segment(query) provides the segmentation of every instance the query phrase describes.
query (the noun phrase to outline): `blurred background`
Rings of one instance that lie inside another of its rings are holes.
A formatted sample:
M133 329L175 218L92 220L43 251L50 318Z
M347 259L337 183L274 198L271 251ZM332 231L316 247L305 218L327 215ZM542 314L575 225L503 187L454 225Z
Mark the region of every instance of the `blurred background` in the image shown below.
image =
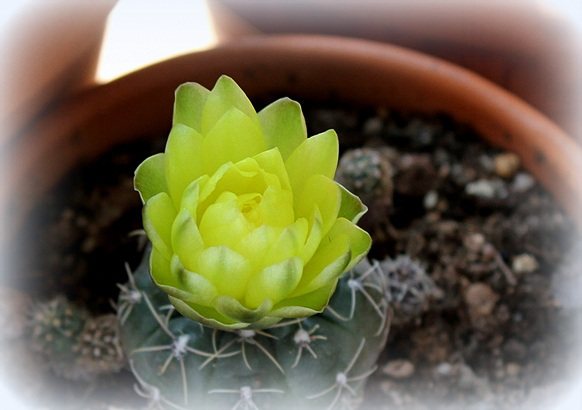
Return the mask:
M12 0L3 4L0 23L0 154L10 144L14 143L30 124L77 93L110 81L147 65L182 54L205 49L249 35L284 33L312 33L347 36L385 42L423 52L452 62L472 70L522 98L558 124L575 139L582 143L582 4L579 0L391 0L196 0ZM4 404L9 399L0 392ZM574 396L563 400L578 400ZM5 408L17 408L15 403Z
M317 33L348 36L386 42L424 52L471 69L521 97L555 121L582 142L582 128L577 114L581 108L582 72L582 3L578 0L448 0L444 1L424 0L338 0L102 0L98 1L14 0L4 6L0 23L2 27L2 42L0 46L2 140L13 138L22 127L53 104L84 88L108 81L146 65L181 54L212 47L242 36L263 33Z

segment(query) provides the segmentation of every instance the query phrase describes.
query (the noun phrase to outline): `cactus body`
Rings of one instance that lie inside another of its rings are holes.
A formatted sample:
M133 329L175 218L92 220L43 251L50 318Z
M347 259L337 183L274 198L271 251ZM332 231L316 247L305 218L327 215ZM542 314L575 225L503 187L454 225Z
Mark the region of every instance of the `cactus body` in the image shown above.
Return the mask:
M387 319L390 308L385 299L385 280L380 269L357 268L343 276L327 308L321 313L302 320L291 320L263 330L222 330L206 327L177 313L169 303L168 298L151 280L146 255L143 262L131 276L129 283L121 287L118 316L122 345L129 358L133 372L141 385L139 393L164 409L189 408L220 409L225 408L294 409L356 408L361 396L366 378L374 371L377 358L384 346L389 326Z
M90 381L100 375L117 372L125 366L126 362L118 341L116 316L109 314L93 318L83 309L73 304L63 296L58 296L48 302L38 304L32 315L30 324L32 349L44 357L54 373L63 378L75 381Z

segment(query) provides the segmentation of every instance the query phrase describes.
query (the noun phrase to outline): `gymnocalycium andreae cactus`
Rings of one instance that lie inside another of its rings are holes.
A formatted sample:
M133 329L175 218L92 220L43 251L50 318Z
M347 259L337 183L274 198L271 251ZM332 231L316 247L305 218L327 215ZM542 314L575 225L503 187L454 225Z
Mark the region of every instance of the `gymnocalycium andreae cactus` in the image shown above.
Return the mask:
M276 101L257 113L244 93L230 77L222 76L211 91L196 83L187 83L177 88L172 129L164 153L147 158L136 170L135 185L144 203L144 227L151 243L142 262L122 288L117 305L122 343L139 384L136 391L161 408L355 408L361 400L365 379L374 371L376 361L386 342L390 307L386 299L386 281L380 270L370 269L363 272L354 269L371 247L371 237L355 224L367 209L357 197L333 180L338 160L338 139L333 129L308 138L300 104L286 98Z

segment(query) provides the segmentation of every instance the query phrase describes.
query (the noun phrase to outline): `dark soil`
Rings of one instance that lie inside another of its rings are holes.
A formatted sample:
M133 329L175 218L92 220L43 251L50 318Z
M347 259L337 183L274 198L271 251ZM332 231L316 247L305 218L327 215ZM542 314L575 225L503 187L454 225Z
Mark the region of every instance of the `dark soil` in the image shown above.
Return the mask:
M360 223L372 233L375 243L368 257L380 260L405 254L422 265L438 287L424 311L414 317L394 323L377 372L369 378L365 408L392 409L476 408L481 409L547 408L558 400L562 389L574 375L578 362L571 359L573 349L579 342L571 328L580 322L581 304L571 286L580 286L580 262L568 253L581 254L582 247L573 222L519 165L512 156L483 144L473 131L442 116L426 117L380 109L321 108L303 104L310 135L333 127L338 133L344 151L360 147L362 142L380 152L392 170L390 199L369 198L370 211ZM129 234L141 228L141 203L131 184L134 170L146 156L162 150L166 136L152 143L139 142L117 148L97 163L80 167L46 199L34 216L14 285L39 302L61 293L96 314L112 312L111 300L117 299L117 283L126 282L125 261L134 266L139 259L140 237ZM128 371L87 384L62 381L41 368L28 375L25 367L40 364L30 356L19 373L26 387L23 396L38 398L37 403L59 402L58 409L94 409L137 408L145 403L131 391L134 381Z

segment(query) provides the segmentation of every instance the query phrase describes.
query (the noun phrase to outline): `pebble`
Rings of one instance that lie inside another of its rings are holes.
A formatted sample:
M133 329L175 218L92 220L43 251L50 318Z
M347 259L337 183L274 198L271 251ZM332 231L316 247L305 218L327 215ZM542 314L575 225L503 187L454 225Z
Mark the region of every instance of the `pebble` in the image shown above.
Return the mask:
M512 268L514 272L519 274L524 273L529 273L534 272L540 266L534 256L526 253L518 255L514 256L512 262Z
M517 154L510 152L506 152L497 155L494 159L494 169L496 174L501 177L507 179L513 178L521 166L521 162L519 157Z
M535 178L531 174L524 172L518 172L513 181L511 187L514 192L519 193L525 192L534 187L536 183Z
M415 371L415 367L413 363L408 360L404 359L396 359L388 362L382 369L382 373L390 377L397 379L402 379L411 377Z
M486 242L485 236L481 233L470 233L463 238L463 244L469 251L474 252L480 252L483 248Z
M486 316L491 314L499 297L491 288L489 285L481 282L477 282L469 285L465 290L463 295L464 299L468 306L470 315L473 316Z
M438 364L435 369L436 374L442 377L450 377L453 373L453 367L450 363L446 362L441 362L443 363Z
M473 182L468 183L465 187L465 192L470 195L491 199L495 196L495 188L492 182L488 180L484 179L480 179Z
M434 209L438 203L439 198L438 194L436 190L431 190L425 194L423 201L423 204L426 210Z
M362 133L366 136L376 136L380 134L382 130L383 126L383 119L379 117L371 117L364 122L362 129Z

